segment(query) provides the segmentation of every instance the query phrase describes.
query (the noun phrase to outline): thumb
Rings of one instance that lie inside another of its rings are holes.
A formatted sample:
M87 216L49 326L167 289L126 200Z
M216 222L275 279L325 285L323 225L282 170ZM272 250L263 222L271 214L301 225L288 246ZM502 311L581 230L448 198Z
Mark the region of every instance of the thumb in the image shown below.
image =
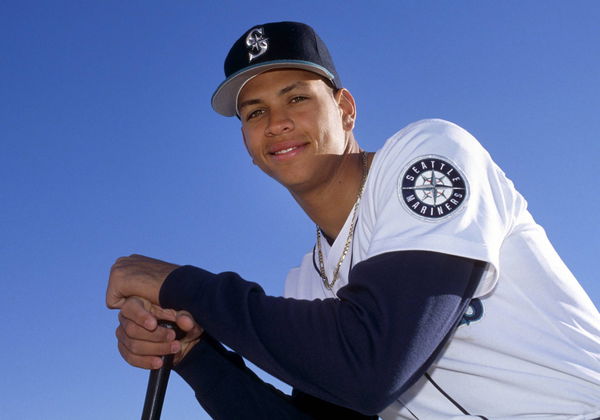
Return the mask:
M126 300L126 298L121 296L116 295L107 293L105 302L107 307L110 309L121 309L124 304Z
M195 328L196 323L190 313L186 311L178 311L176 317L176 322L179 328L185 332L189 332Z

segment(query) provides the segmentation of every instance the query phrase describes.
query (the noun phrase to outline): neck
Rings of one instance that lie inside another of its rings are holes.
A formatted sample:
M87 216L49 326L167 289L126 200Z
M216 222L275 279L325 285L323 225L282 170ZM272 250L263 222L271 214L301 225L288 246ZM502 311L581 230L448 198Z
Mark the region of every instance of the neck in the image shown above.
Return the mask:
M339 164L334 176L325 183L309 191L296 192L291 191L292 195L306 213L321 229L328 238L335 239L341 230L355 203L362 184L364 170L362 153L356 143L356 149L334 158L339 159ZM367 169L373 156L367 155Z

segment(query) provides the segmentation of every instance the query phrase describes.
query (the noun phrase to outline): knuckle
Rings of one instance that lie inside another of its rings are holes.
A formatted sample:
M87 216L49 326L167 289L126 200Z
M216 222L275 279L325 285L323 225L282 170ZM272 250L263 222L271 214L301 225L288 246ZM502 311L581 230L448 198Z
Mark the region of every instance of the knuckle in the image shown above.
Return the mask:
M125 346L120 343L119 342L118 349L118 350L123 359L129 362L130 359L129 354L129 353L125 347Z
M136 334L137 330L135 326L131 323L123 323L123 328L126 335L130 337L134 337Z
M123 325L121 325L117 328L116 332L117 338L118 338L122 341L126 341L128 339L129 335Z
M111 268L110 274L109 277L109 283L112 281L119 275L123 268L119 262L116 262Z
M117 258L113 263L111 266L110 270L110 274L112 277L112 275L118 268L121 263L121 258Z
M138 360L128 352L128 350L123 346L119 346L119 352L124 360L129 364L132 366L137 367L144 367L140 365Z
M131 353L136 354L140 354L140 347L139 343L133 340L125 340L127 341L127 345L126 346Z

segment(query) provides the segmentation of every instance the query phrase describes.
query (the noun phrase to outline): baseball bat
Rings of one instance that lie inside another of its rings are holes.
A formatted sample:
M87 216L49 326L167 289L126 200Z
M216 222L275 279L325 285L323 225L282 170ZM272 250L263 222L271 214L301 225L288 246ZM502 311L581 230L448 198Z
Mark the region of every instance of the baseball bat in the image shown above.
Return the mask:
M150 371L144 406L141 420L159 420L160 418L169 378L170 372L173 366L173 354L162 356L163 364L161 368ZM160 320L157 324L161 327L168 328L175 330L177 339L181 338L182 333L174 323Z

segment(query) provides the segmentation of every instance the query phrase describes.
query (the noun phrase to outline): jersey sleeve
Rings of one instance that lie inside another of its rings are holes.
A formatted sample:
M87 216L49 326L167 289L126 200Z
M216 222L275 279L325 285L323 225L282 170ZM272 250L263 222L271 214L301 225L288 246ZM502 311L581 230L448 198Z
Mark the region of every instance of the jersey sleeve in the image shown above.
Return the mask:
M510 182L475 138L462 128L443 120L425 120L410 125L389 139L376 158L369 179L370 194L365 199L365 207L360 216L366 218L371 235L364 259L390 251L421 250L444 253L489 262L488 268L474 297L485 295L493 289L498 276L500 246L511 226L517 204L515 200L516 193Z
M166 279L160 291L160 303L162 307L189 311L195 320L212 336L272 375L300 390L323 400L369 415L377 413L394 401L415 382L435 358L463 314L481 276L483 263L446 254L418 251L407 251L379 255L356 265L351 271L349 283L338 291L339 299L307 300L267 296L258 284L244 280L234 273L214 274L193 266L183 266L173 271Z
M226 349L209 335L205 333L201 340L181 362L174 369L190 386L194 390L197 400L213 419L262 419L271 418L291 420L313 420L339 418L350 420L372 420L376 417L362 415L351 410L332 404L296 390L289 396L262 380L250 369L245 364L241 356Z

